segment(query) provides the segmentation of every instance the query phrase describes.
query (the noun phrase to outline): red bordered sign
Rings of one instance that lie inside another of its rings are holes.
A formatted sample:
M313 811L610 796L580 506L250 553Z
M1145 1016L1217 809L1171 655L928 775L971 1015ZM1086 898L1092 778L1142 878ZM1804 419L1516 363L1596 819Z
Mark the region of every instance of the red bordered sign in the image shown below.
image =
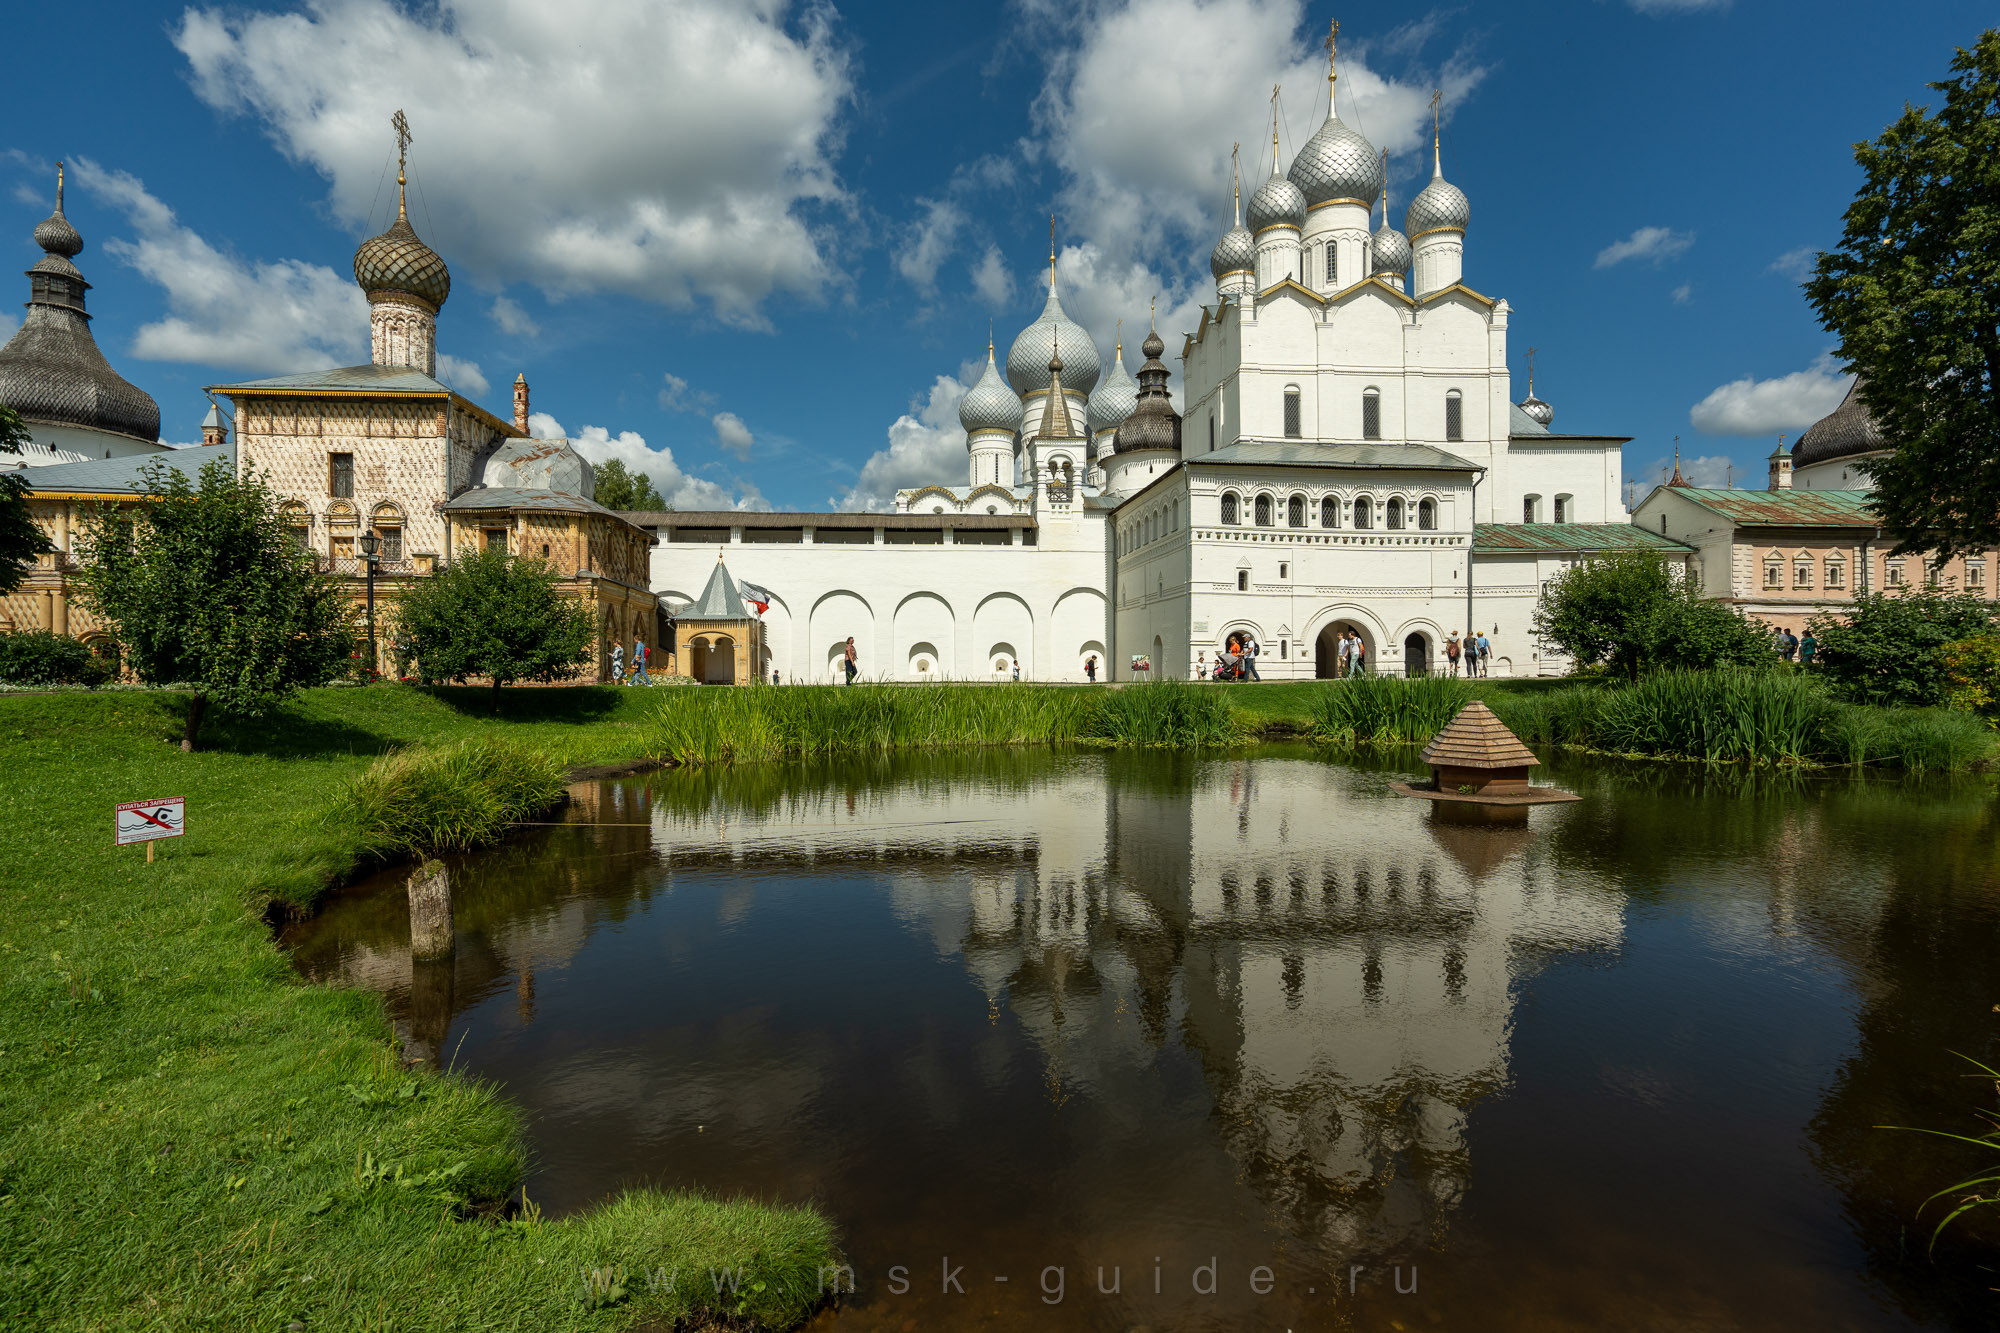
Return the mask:
M185 817L185 797L125 803L115 807L115 843L119 845L183 836Z

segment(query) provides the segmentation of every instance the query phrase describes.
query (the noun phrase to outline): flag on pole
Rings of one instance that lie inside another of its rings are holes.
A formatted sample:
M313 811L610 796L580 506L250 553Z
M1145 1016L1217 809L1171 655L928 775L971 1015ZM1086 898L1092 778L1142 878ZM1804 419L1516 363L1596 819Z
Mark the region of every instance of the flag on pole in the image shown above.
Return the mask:
M738 586L746 601L754 607L760 618L764 615L770 603L774 598L770 592L758 585L745 581L739 581Z

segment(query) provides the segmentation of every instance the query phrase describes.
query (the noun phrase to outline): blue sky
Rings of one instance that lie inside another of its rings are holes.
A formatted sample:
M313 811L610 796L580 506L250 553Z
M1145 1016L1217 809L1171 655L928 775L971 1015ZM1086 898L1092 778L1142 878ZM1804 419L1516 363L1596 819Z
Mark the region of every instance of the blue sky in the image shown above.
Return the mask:
M198 439L204 384L366 360L366 310L348 275L354 245L394 216L393 110L411 117L414 223L451 264L455 285L438 327L444 379L505 416L516 371L527 372L535 406L593 454L643 466L682 508L879 506L897 486L964 477L955 397L976 375L991 318L1002 353L1040 307L1053 210L1067 307L1110 348L1116 319L1142 331L1151 299L1172 349L1214 295L1206 255L1227 219L1229 144L1267 144L1270 87L1282 82L1287 155L1323 117L1325 26L1341 18L1342 114L1390 152L1395 218L1426 172L1429 90L1445 89L1444 170L1472 199L1466 283L1511 303L1515 398L1525 394L1525 349L1538 346L1536 385L1564 430L1628 434L1626 476L1650 484L1679 439L1697 479L1762 485L1769 448L1836 404L1843 382L1797 282L1812 252L1833 242L1858 179L1850 145L1875 135L1992 19L1988 6L1936 0L1886 11L1878 4L1593 0L1413 10L1398 24L1313 0L1022 0L1002 5L787 5L775 0L574 0L408 8L382 0L327 0L319 5L178 10L137 3L31 7L10 20L15 49L76 53L22 66L24 104L0 139L0 236L25 269L63 157L98 339L119 370L160 400L165 439Z

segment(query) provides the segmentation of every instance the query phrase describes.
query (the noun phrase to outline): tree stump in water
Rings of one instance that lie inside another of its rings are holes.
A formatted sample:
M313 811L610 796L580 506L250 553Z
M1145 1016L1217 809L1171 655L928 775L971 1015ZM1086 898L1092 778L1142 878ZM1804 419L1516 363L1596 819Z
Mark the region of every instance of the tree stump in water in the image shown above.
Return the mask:
M441 862L427 859L407 881L409 903L412 958L419 959L449 957L453 950L453 927L450 888L447 869Z

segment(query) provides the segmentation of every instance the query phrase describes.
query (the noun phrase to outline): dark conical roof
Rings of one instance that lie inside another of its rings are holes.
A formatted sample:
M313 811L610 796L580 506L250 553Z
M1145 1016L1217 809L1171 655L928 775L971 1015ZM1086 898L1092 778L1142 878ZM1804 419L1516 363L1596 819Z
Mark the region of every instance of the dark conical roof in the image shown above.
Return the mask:
M1865 379L1857 374L1838 409L1806 430L1792 449L1794 467L1804 466L1887 449L1888 444L1864 401Z
M155 400L112 370L90 331L85 295L90 285L70 259L84 249L83 239L64 214L60 174L56 210L34 229L34 238L46 253L26 274L31 280L30 300L21 327L0 351L0 402L28 421L74 426L127 436L150 443L158 441L160 416Z
M1153 328L1140 347L1146 358L1137 375L1140 386L1136 405L1131 413L1118 427L1114 437L1113 451L1120 454L1147 449L1179 450L1182 436L1182 417L1173 409L1167 383L1170 373L1161 360L1165 345Z

